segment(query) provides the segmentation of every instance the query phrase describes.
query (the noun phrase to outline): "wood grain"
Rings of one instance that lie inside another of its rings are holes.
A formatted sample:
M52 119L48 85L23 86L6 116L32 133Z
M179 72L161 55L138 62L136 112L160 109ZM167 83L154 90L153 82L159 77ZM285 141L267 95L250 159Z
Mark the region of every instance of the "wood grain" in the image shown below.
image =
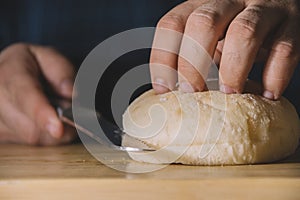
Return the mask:
M16 145L0 145L0 199L81 199L85 197L93 199L135 199L139 197L145 199L250 199L300 199L300 149L293 155L287 159L276 163L269 164L208 167L175 165L171 165L161 170L144 174L132 174L120 172L109 168L103 165L91 156L80 143L74 145L51 147L35 147Z

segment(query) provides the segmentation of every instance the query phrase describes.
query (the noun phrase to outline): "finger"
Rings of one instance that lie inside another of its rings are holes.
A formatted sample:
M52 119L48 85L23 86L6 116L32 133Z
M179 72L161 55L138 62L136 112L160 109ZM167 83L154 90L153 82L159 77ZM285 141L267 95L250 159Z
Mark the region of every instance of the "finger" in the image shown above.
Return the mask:
M253 64L260 48L269 33L271 33L277 25L281 24L285 14L279 12L282 12L271 7L256 5L249 5L246 9L239 14L231 23L227 32L220 65L220 90L225 93L240 93L243 91L244 85Z
M224 43L224 39L220 41L217 43L217 46L214 53L213 60L216 65L219 66L222 54Z
M2 97L0 103L1 103L0 116L2 127L6 127L6 131L4 135L6 135L6 140L9 142L22 143L34 145L39 144L40 138L42 132L57 138L61 137L63 130L54 110L49 104L43 95L37 84L32 84L34 81L27 77L16 74L15 79L11 80L14 83L8 82L7 86L2 88L1 93Z
M27 124L36 128L32 128L32 133L28 133L29 143L34 143L38 141L39 134L35 134L40 131L47 132L53 136L58 138L62 136L63 132L63 128L62 124L58 118L54 109L49 103L44 93L39 81L39 66L35 59L28 49L28 45L24 44L17 44L9 48L3 52L1 62L2 60L1 67L2 68L0 77L1 85L6 92L5 96L15 109L13 113L17 114L16 118L21 120L23 124L17 127L19 131L18 134L27 130L26 124ZM9 119L10 114L6 113L7 118L6 124L13 123L14 119L12 115ZM13 124L9 126L13 128ZM27 137L26 133L24 137Z
M44 93L40 84L36 78L30 75L23 74L21 75L15 75L19 82L14 84L14 92L15 106L19 108L34 124L40 132L47 132L54 137L58 138L62 137L63 133L63 127L61 122L59 119L55 110L48 100ZM40 138L33 138L32 140L38 140Z
M64 125L64 135L60 138L55 138L50 135L46 133L44 133L42 134L40 139L39 144L45 146L50 146L57 145L68 144L75 140L77 137L77 133L75 129L71 127L66 125L65 127Z
M64 57L52 48L47 48L35 45L30 45L29 47L31 51L35 57L47 82L52 86L55 92L63 97L68 98L72 97L73 86L74 82L75 74L74 66Z
M279 98L287 86L299 61L300 57L300 44L299 33L300 29L299 26L299 22L300 16L294 17L287 22L279 32L280 38L276 39L271 49L270 55L267 61L263 74L263 83L264 91L263 96L267 98L275 100Z
M0 65L1 69L0 80L1 90L0 90L2 98L0 98L1 102L0 116L2 124L4 124L13 136L9 140L13 142L21 143L36 144L40 141L40 132L46 132L54 137L60 138L63 134L63 126L58 118L54 109L49 103L43 91L39 81L39 77L40 73L38 64L29 49L28 44L15 44L2 51L0 55Z
M0 94L2 98L0 98L0 103L1 107L0 112L0 140L1 142L18 143L29 143L27 135L31 135L34 131L34 127L30 120L27 120L26 116L24 119L24 114L19 112L18 108L15 107L12 103L11 98L9 98L9 94L5 88L1 87ZM21 132L20 131L20 130L25 130Z
M154 90L158 93L163 93L173 89L175 87L177 80L177 56L179 51L181 40L182 34L184 31L185 24L187 19L189 15L196 7L195 3L190 2L192 1L188 1L174 8L169 12L158 22L156 32L154 38L153 45L150 58L150 70L152 83Z
M262 45L262 46L259 50L255 59L255 62L265 62L267 59L269 55L270 44L264 44L266 45ZM217 45L216 50L215 49L213 60L216 65L219 66L221 60L222 54L223 49L225 40L224 39L220 41L219 41Z
M33 119L29 118L27 114L19 111L21 110L10 101L6 101L11 99L7 98L3 98L5 99L1 99L1 103L3 106L0 111L1 121L1 141L5 142L21 144L36 145L38 145L41 137L41 131L39 127L38 127ZM49 135L50 137L50 135L47 131L47 135Z
M218 40L222 38L229 23L236 15L239 12L243 9L243 5L236 3L232 3L232 1L218 1L214 0L212 1L208 1L193 11L189 17L185 28L184 35L187 37L184 37L181 44L180 53L178 60L179 81L180 89L186 92L201 91L205 88L204 78L205 80L212 62L212 58L214 55ZM190 89L184 86L191 84L192 88Z

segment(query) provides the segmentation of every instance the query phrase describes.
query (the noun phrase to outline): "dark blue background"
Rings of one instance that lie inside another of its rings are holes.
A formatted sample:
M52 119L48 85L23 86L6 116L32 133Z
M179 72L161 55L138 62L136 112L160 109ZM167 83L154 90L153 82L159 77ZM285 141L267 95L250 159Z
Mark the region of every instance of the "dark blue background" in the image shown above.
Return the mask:
M175 0L60 0L9 0L0 2L0 47L1 49L11 43L19 41L23 41L46 45L50 45L55 47L68 57L78 66L82 61L89 51L102 41L111 36L125 30L140 27L151 26L155 26L160 17L173 7L183 1Z
M79 67L85 56L98 44L110 36L125 30L133 28L149 26L155 26L160 17L173 7L181 2L180 0L84 0L63 0L59 1L55 0L13 0L7 1L3 0L0 4L0 50L12 43L20 41L53 46L59 50L73 62L77 68ZM128 64L127 68L134 67L134 65L142 64L148 62L149 51L137 52L135 55L114 63L117 65L123 64L124 70L111 70L112 76L110 75L111 79L116 79L121 75L117 73L126 71L124 63ZM299 66L285 94L297 107L299 114L300 108L300 76ZM255 71L251 73L251 77L259 80L262 67L255 67ZM104 89L108 94L113 84ZM114 69L120 69L120 66L115 66Z

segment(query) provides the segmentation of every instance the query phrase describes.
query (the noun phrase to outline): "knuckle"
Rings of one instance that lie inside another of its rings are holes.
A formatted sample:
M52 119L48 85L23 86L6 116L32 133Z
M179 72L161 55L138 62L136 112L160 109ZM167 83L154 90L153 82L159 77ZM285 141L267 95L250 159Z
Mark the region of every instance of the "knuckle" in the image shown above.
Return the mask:
M207 31L215 31L217 27L217 25L220 20L220 16L216 11L209 9L204 8L195 11L189 16L188 21L188 25L195 26L203 30L203 29Z
M252 39L256 37L257 33L257 23L254 21L248 18L237 18L237 19L233 21L231 25L230 24L229 34L236 34L245 39Z
M19 42L14 44L13 44L8 47L10 49L21 49L29 47L28 46L28 44L23 42Z
M8 58L15 57L16 55L16 53L18 53L28 49L28 45L27 43L19 42L20 43L15 43L10 45L6 47L2 50L0 52L0 61L2 62Z
M256 5L252 6L250 6L239 16L234 20L233 21L230 26L230 31L246 39L252 39L258 36L259 26L259 22L261 21L263 13L263 7Z
M171 14L167 14L169 15L166 15L158 22L157 27L160 28L164 28L173 30L181 32L183 31L185 22L182 16Z
M283 41L279 42L273 47L272 46L272 50L276 56L282 59L290 59L296 56L297 55L296 50L296 45L290 42L286 42Z

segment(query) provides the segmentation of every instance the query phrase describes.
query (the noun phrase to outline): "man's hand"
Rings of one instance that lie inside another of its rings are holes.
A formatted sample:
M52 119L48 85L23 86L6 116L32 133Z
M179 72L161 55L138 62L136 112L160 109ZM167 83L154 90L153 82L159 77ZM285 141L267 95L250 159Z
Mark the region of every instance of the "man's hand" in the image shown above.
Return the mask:
M179 5L167 13L158 23L157 28L173 30L184 34L190 37L202 46L215 62L220 65L219 71L220 75L220 90L225 93L242 93L249 73L253 64L257 60L264 61L265 65L262 79L263 83L263 96L270 99L278 99L287 86L298 63L300 58L300 39L299 35L300 31L300 0L190 0ZM196 55L199 66L194 66L184 59L175 54L161 50L153 49L151 53L150 66L152 81L166 85L170 88L174 88L177 81L171 74L163 73L158 65L166 65L178 71L185 79L178 78L180 89L187 92L199 91L203 91L205 87L204 81L195 68L201 67L207 59L201 52ZM171 48L178 46L178 53L184 48L194 48L185 46L184 41L175 37ZM162 87L158 84L152 84L157 93L163 93L169 90L165 87ZM161 36L157 30L154 41ZM185 87L190 84L192 87ZM189 84L184 84L186 80Z
M69 101L72 95L74 76L75 75L73 66L69 61L53 49L44 47L26 44L15 44L3 50L0 55L0 142L8 142L29 144L38 145L51 145L67 143L76 137L75 132L70 128L65 128L59 119L54 108L50 103L45 93L50 91L54 94Z

